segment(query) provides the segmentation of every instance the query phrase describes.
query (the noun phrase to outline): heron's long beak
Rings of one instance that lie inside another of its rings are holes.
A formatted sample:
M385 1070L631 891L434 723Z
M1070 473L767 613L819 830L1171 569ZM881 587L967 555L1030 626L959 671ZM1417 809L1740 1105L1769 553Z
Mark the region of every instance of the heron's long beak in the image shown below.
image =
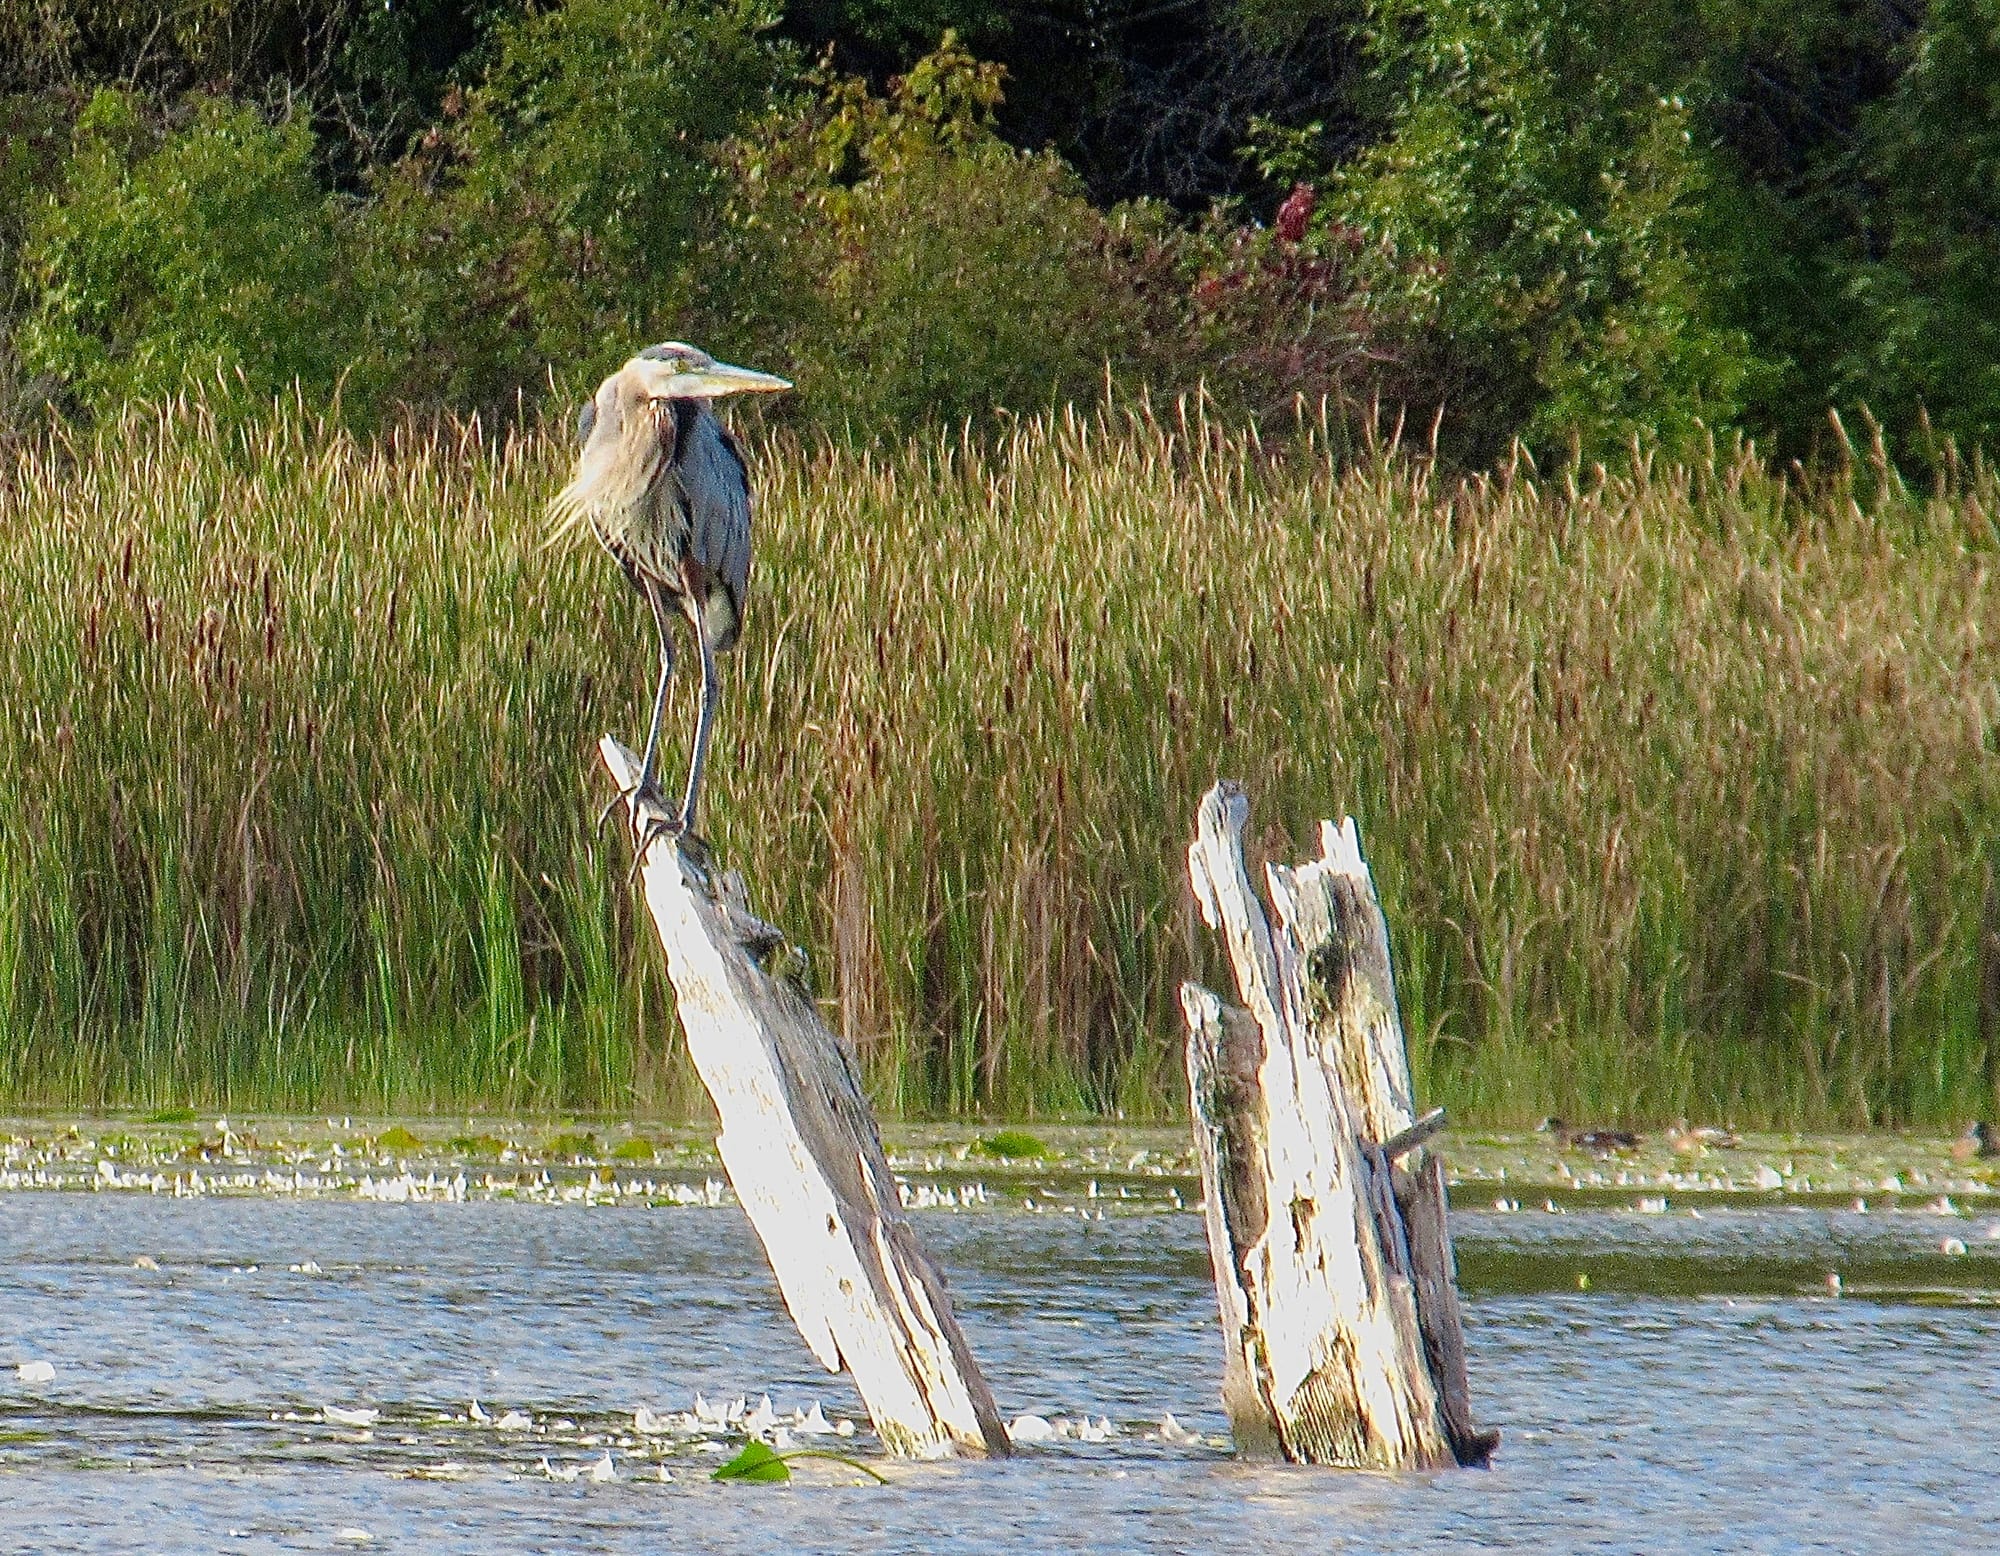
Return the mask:
M648 392L656 398L715 398L741 393L786 391L793 387L791 382L778 376L720 362L703 369L676 372L668 371L668 363L643 362Z

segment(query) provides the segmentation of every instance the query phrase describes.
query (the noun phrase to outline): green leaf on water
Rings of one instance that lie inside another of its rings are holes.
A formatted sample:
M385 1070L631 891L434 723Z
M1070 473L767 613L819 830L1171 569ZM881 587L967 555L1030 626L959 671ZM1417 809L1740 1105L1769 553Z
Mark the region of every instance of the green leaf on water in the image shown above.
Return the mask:
M156 1110L144 1116L143 1122L150 1124L178 1124L192 1122L197 1116L192 1108L171 1107Z
M611 1153L614 1159L622 1161L650 1161L656 1156L656 1148L650 1140L641 1136L635 1136L620 1143Z
M407 1154L419 1151L423 1146L422 1140L404 1127L397 1125L391 1127L376 1138L375 1145L379 1150L401 1154Z
M771 1447L752 1438L737 1455L712 1473L711 1479L715 1481L738 1481L758 1483L777 1483L790 1481L791 1473L785 1462Z

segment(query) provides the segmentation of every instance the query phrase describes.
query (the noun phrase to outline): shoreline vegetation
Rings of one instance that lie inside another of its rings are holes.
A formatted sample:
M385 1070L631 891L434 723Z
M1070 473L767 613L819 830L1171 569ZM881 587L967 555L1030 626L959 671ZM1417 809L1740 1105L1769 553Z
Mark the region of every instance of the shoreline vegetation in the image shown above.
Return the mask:
M728 661L710 785L710 836L766 914L810 948L816 986L890 1114L1175 1117L1184 1107L1178 981L1223 976L1192 929L1183 857L1195 799L1220 774L1245 782L1263 857L1303 858L1320 816L1356 815L1390 920L1420 1091L1470 1125L1564 1116L1808 1128L1963 1124L2000 1095L1999 590L1991 575L2000 479L1974 461L1908 486L1875 444L1810 477L1726 445L1690 463L1538 469L1525 455L1474 478L1334 422L1258 438L1186 401L1024 417L996 435L928 435L869 451L753 427L759 551L744 646ZM286 401L248 417L184 397L7 450L0 490L0 1099L13 1108L699 1111L648 926L631 912L617 827L596 836L595 738L642 728L652 668L641 610L599 555L542 547L567 431L446 422L361 438Z
M628 1116L295 1117L238 1114L229 1118L171 1110L11 1118L0 1121L0 1192L90 1189L152 1194L359 1199L379 1202L513 1200L572 1205L638 1204L711 1207L736 1202L709 1126ZM1621 1210L1663 1214L1777 1206L1944 1217L1989 1216L2000 1207L2000 1162L1960 1159L1938 1130L1753 1134L1690 1150L1657 1133L1626 1150L1599 1154L1541 1132L1452 1130L1443 1143L1447 1177L1458 1208L1484 1211ZM889 1122L883 1138L910 1209L991 1210L1083 1215L1200 1211L1201 1174L1185 1127L1103 1121L994 1130L990 1124ZM1995 1222L1978 1239L2000 1238Z

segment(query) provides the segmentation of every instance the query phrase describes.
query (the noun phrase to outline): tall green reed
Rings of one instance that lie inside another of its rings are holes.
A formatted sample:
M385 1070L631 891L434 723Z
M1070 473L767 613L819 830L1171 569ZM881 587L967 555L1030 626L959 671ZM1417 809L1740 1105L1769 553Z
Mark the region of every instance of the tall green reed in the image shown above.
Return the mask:
M1407 1022L1427 1093L1496 1122L1550 1110L1805 1123L1941 1120L1991 1108L2000 1076L2000 909L1995 909L1996 481L1975 463L1916 493L1870 456L1810 484L1727 450L1699 465L1444 478L1421 458L1307 428L1281 448L1206 422L1198 407L1135 407L866 452L766 438L755 450L759 550L748 633L730 661L707 812L717 845L814 955L820 989L886 1105L905 1113L1178 1109L1178 980L1223 976L1183 884L1184 839L1198 794L1220 774L1250 785L1263 855L1296 856L1321 815L1356 813L1392 918ZM640 731L652 665L644 614L595 554L541 549L541 507L568 455L562 434L448 426L359 441L290 405L241 423L184 401L16 453L0 490L0 799L0 1090L19 1104L686 1109L696 1105L648 925L634 921L616 829L595 838L597 734Z

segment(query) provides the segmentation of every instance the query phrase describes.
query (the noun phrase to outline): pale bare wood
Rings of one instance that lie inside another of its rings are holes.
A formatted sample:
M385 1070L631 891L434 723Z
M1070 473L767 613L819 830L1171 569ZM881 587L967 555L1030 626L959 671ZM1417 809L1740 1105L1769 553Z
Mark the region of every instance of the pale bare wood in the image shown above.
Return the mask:
M1236 1248L1254 1246L1262 1236L1268 1215L1262 1168L1264 1155L1260 1112L1246 1103L1263 1058L1261 1031L1248 1012L1189 982L1180 992L1189 1027L1190 1084L1201 1089L1192 1106L1197 1158L1205 1190L1204 1213L1225 1343L1222 1397L1234 1436L1247 1452L1273 1457L1282 1452L1268 1400L1251 1365L1255 1339L1248 1290Z
M1267 869L1272 918L1252 892L1241 849L1248 804L1236 785L1220 784L1202 800L1189 875L1205 918L1226 939L1245 1012L1194 985L1184 986L1190 1091L1225 1345L1225 1402L1241 1445L1251 1452L1274 1444L1286 1457L1305 1462L1402 1469L1481 1461L1492 1448L1471 1428L1455 1285L1446 1300L1436 1283L1454 1279L1440 1193L1433 1221L1408 1222L1392 1155L1408 1152L1420 1178L1429 1159L1422 1144L1443 1121L1417 1121L1395 997L1386 926L1352 826L1323 828L1324 857L1293 869ZM1420 1217L1432 1214L1421 1195L1413 1202Z
M639 867L645 896L663 946L691 1058L721 1116L718 1148L734 1188L759 1235L799 1332L827 1370L848 1369L885 1447L900 1456L933 1457L957 1451L1005 1456L1010 1444L996 1405L952 1311L943 1276L925 1252L904 1214L875 1120L848 1053L794 980L768 969L786 938L750 911L740 875L713 876L710 862L672 836L653 840ZM599 749L616 782L629 794L640 769L635 755L607 735Z

